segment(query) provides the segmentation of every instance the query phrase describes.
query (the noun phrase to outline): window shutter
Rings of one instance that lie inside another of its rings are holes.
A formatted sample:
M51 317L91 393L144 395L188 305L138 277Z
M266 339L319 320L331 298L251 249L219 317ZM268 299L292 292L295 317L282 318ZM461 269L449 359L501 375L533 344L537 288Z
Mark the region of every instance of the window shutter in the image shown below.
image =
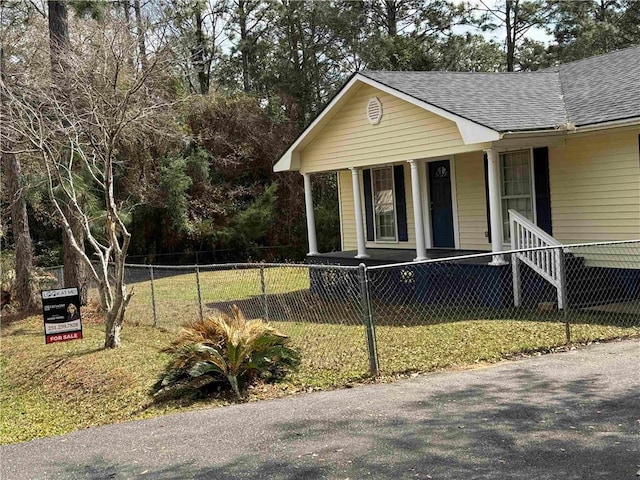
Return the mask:
M492 243L491 230L490 205L489 193L488 176L488 158L485 152L483 161L484 163L484 173L485 191L486 209L487 229L487 233L488 243Z
M551 236L552 234L551 200L550 195L549 170L548 151L547 147L533 149L534 174L535 184L535 202L537 225Z
M395 204L397 220L398 240L404 242L408 241L406 198L404 175L404 165L397 165L393 167L394 169L394 178L395 200Z
M363 183L365 207L366 235L366 241L374 241L374 223L373 200L372 192L371 173L371 169L362 169L363 179Z

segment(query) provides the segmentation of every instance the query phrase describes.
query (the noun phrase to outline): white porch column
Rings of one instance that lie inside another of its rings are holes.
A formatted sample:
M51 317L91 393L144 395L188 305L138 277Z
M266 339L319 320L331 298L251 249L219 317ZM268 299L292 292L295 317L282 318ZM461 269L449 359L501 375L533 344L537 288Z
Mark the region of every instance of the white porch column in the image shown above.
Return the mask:
M306 213L307 228L308 236L309 256L318 255L317 242L316 230L314 213L312 193L311 178L309 173L302 173L304 181L304 190Z
M486 149L488 170L487 173L488 179L489 201L490 221L492 244L492 252L499 252L504 250L503 245L503 238L501 208L500 181L500 165L498 152L494 149ZM503 265L507 263L504 259L502 255L494 255L490 265Z
M352 175L352 183L354 202L355 219L357 243L357 254L355 258L367 258L369 257L366 252L365 233L364 229L362 205L360 191L359 173L360 169L355 167L350 167Z
M409 160L411 175L411 183L413 204L416 246L416 256L415 261L426 260L425 236L422 206L422 197L420 189L420 182L418 165L415 160Z

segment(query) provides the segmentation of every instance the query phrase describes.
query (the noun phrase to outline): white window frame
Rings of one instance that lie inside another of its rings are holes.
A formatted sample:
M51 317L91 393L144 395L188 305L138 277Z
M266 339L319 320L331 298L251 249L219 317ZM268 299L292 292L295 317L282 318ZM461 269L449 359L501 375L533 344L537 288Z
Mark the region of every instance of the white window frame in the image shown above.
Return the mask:
M372 201L373 215L374 241L377 243L398 243L398 224L397 219L396 196L395 186L394 167L392 166L385 166L381 167L371 168L371 183ZM376 193L375 184L375 171L379 171L381 170L390 170L391 174L391 180L392 202L394 217L394 230L395 236L394 238L388 237L384 238L380 238L378 234L377 225Z
M537 214L535 188L534 161L533 152L533 148L519 148L515 149L503 150L498 152L500 173L500 219L502 227L502 240L504 245L510 245L510 237L506 239L505 238L510 232L508 226L506 229L503 221L504 215L504 208L503 201L506 197L503 195L504 185L504 175L503 155L506 154L522 152L528 152L529 156L529 160L531 189L532 212L533 216L532 222L537 226ZM515 198L517 197L510 196L510 198Z

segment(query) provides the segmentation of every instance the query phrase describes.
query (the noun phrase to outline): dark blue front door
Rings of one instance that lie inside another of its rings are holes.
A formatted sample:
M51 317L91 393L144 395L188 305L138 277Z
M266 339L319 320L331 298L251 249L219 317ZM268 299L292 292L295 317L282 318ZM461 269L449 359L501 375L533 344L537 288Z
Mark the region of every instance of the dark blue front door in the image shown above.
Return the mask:
M428 162L430 205L433 241L433 247L451 248L455 247L454 237L451 186L450 164L449 160Z

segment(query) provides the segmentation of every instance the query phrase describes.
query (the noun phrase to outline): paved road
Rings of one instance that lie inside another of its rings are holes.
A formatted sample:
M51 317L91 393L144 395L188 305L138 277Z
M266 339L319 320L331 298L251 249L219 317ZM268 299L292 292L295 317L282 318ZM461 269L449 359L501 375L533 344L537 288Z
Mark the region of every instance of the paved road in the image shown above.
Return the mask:
M1 448L2 479L250 479L581 479L635 479L640 466L640 341L626 341L596 345L565 353L536 357L468 371L431 374L389 384L365 386L337 391L306 394L288 398L173 415L160 418L85 430L63 436Z

